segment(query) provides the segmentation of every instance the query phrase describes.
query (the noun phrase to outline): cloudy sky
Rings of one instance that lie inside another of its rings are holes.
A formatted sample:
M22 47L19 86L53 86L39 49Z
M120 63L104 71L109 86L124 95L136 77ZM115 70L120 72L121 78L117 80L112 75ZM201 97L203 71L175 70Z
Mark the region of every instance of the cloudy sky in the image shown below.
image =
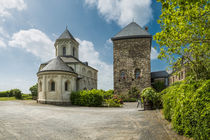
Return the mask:
M161 31L157 21L161 11L161 5L155 1L149 0L43 0L0 0L0 91L7 90L14 88L19 88L25 93L29 92L29 87L35 84L37 80L36 74L38 70L40 63L45 62L54 57L54 42L65 29L67 25L70 31L80 44L79 56L82 61L88 61L90 65L99 70L98 77L99 77L98 88L105 89L105 90L113 88L113 47L110 38L112 37L133 20L143 27L148 26L150 34L154 35L155 33ZM168 65L163 61L157 60L157 57L159 50L157 45L154 40L152 43L151 64L152 71L164 70ZM156 45L157 50L153 49Z

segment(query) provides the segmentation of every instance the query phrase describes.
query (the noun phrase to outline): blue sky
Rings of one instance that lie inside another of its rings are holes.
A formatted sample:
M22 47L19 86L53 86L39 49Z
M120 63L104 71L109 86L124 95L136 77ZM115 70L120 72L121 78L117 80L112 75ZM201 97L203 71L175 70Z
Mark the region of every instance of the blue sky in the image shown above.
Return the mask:
M0 3L0 84L0 91L7 90L14 88L18 88L27 93L30 86L34 85L37 80L36 74L40 64L54 57L54 42L59 35L64 31L67 24L69 30L78 41L80 44L79 56L82 61L88 61L90 65L98 69L99 71L98 76L99 78L98 87L104 89L113 89L113 50L110 38L120 31L123 27L130 23L133 19L142 27L148 26L150 34L154 35L155 33L160 31L160 26L156 23L161 13L161 4L151 0L70 0L1 0ZM152 47L157 46L157 50L152 49L151 71L164 70L168 66L165 61L161 61L156 58L159 51L157 44L153 40Z

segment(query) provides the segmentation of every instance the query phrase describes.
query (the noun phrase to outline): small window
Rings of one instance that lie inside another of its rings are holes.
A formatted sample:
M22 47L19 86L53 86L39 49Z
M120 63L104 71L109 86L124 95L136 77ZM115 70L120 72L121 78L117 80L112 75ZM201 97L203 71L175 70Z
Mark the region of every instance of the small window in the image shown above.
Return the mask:
M137 69L135 71L135 79L141 78L140 77L140 71L141 70Z
M68 91L68 86L69 84L67 80L65 83L65 91Z
M66 56L66 47L64 45L63 50L63 56Z
M121 71L120 73L120 77L121 79L125 79L125 74L126 76L125 71Z
M55 82L53 80L50 85L50 89L51 91L55 91Z

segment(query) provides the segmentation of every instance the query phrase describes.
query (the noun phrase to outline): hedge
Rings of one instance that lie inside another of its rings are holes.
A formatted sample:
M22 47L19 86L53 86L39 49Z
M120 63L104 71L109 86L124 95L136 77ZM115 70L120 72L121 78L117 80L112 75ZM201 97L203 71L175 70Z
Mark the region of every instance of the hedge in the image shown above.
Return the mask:
M88 106L104 106L106 104L107 106L111 106L115 107L120 106L121 101L116 94L115 96L113 90L109 90L107 91L92 89L93 90L88 90L78 91L72 92L70 98L71 102L73 105Z
M180 134L182 134L186 136L192 137L197 140L205 140L209 139L210 135L210 84L210 80L206 80L208 81L185 81L177 83L173 85L162 91L163 97L162 95L163 107L163 112L166 119L172 122L173 128Z

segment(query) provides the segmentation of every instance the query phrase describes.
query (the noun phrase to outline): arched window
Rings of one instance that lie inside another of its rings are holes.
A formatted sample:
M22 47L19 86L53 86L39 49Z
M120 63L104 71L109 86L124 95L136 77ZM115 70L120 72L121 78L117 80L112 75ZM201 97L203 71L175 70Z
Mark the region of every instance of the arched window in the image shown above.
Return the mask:
M137 69L135 71L135 79L141 78L140 77L140 71L141 70Z
M42 82L40 80L39 86L39 90L41 93L42 89Z
M55 83L56 82L52 81L50 83L50 91L55 91Z
M125 79L125 75L126 75L125 71L121 71L120 73L120 77L121 79Z
M65 84L65 91L69 91L69 81L66 81Z
M73 46L73 56L75 56L75 48Z
M63 56L66 56L66 48L67 47L63 46Z

